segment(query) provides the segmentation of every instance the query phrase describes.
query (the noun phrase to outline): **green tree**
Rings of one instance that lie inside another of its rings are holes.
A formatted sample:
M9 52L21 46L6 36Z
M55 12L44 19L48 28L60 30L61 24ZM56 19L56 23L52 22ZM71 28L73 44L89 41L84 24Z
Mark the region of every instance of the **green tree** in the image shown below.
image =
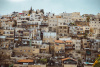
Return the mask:
M100 67L100 55L96 60L93 65L93 67Z
M78 59L78 66L76 67L83 67L82 64L82 63L81 59Z
M84 38L87 38L87 35L89 34L85 33Z
M39 11L42 12L44 15L44 10L42 9Z
M17 25L17 21L15 19L14 22L13 26L16 27Z
M36 13L37 14L38 14L37 10Z
M100 67L100 62L99 62L95 64L94 67Z
M46 64L47 63L47 59L40 59L41 63Z
M86 18L87 22L91 21L90 20L90 17L89 16Z
M32 6L30 10L29 9L29 14L32 14L32 10L33 12L32 8Z

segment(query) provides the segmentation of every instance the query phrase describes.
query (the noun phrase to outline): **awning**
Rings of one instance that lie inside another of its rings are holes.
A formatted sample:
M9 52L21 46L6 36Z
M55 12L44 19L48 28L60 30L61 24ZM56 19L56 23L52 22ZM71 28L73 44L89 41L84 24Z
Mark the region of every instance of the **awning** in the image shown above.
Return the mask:
M18 60L18 62L25 62L23 63L29 62L33 62L33 60L26 59L24 60Z
M94 63L84 62L84 64L91 64L92 65Z

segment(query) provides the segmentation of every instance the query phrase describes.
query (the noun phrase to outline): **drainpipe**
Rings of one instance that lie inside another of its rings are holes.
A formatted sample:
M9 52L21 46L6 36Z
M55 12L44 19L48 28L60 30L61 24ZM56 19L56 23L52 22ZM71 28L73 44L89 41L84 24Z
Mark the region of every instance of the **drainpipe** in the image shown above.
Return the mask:
M29 42L31 48L31 37L30 39L30 44Z

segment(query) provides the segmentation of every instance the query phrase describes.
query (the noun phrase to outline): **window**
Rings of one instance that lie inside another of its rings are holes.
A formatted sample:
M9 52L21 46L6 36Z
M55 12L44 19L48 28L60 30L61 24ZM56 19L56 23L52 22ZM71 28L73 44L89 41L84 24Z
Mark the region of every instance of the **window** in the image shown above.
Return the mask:
M64 34L64 36L67 36L67 34Z
M26 50L23 51L26 52Z
M77 56L78 56L78 54L74 54Z
M62 36L62 34L59 35Z
M67 29L65 26L64 29Z
M60 48L63 49L63 47Z
M42 47L45 48L45 46Z
M58 47L55 48L58 49Z
M83 28L80 29L83 30Z
M66 25L66 23L63 23L63 25Z
M62 27L59 28L62 29Z

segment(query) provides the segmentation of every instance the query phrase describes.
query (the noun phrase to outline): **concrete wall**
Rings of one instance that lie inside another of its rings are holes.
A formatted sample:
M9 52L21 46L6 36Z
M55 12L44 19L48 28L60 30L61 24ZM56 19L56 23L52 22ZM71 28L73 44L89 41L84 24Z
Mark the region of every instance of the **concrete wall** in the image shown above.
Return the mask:
M94 67L91 65L84 65L84 67Z
M65 45L64 44L60 44L58 45L54 44L54 48L55 52L62 50L61 49L65 50Z
M39 48L36 48L25 46L22 47L14 48L15 52L15 55L23 55L21 54L31 55L37 53L39 53Z
M43 35L43 42L49 43L47 42L49 42L53 43L56 39L56 32L44 32Z
M46 65L24 65L18 64L14 64L14 66L12 67L46 67Z
M64 64L64 67L77 67L77 65L71 64Z

